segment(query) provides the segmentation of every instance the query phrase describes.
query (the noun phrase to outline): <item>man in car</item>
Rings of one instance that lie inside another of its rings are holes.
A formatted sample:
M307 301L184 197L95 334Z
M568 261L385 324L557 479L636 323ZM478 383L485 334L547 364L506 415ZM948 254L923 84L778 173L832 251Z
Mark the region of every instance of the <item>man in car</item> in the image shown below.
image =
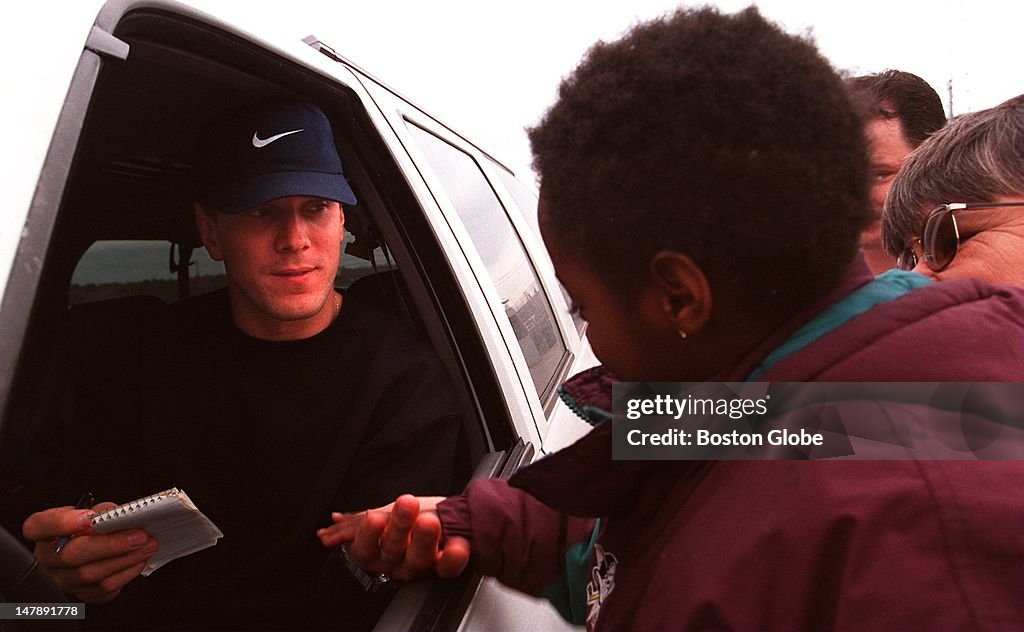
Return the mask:
M87 623L105 627L196 629L300 629L333 624L317 607L330 604L349 628L369 627L389 598L383 593L369 594L318 544L314 529L329 521L329 513L378 504L409 488L434 494L451 490L458 419L449 382L435 355L402 321L342 295L333 287L344 230L343 206L357 203L343 172L326 114L306 103L267 102L225 112L203 129L197 147L195 216L203 242L212 257L225 263L227 288L172 305L145 327L139 339L103 359L114 368L87 376L67 484L94 492L97 498L122 502L177 486L225 533L217 546L183 558L140 580L139 573L161 543L139 528L99 536L88 527L91 514L113 506L107 503L84 509L55 508L29 516L22 533L36 543L35 554L67 594L90 604ZM56 538L74 536L56 553Z

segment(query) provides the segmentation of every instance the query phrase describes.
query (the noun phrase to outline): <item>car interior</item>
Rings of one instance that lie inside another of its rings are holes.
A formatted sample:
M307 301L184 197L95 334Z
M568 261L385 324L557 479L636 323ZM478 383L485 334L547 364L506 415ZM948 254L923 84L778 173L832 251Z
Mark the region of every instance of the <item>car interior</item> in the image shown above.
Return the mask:
M113 34L131 47L127 59L103 59L91 95L68 95L89 100L46 254L0 437L0 490L13 514L2 516L5 528L16 534L26 512L37 508L20 483L27 478L45 479L47 464L61 456L40 447L62 432L62 424L75 423L70 379L83 358L97 357L165 304L221 286L223 273L195 274L204 253L193 221L190 164L194 134L209 117L225 108L264 98L299 98L317 103L331 119L339 152L360 204L345 209L347 240L336 285L412 322L437 351L461 397L466 425L461 437L462 483L488 453L514 448L517 439L490 364L465 303L437 243L406 182L355 95L338 84L231 35L188 19L153 10L127 14ZM167 274L161 280L123 281L116 272L105 278L76 279L95 244L144 245Z

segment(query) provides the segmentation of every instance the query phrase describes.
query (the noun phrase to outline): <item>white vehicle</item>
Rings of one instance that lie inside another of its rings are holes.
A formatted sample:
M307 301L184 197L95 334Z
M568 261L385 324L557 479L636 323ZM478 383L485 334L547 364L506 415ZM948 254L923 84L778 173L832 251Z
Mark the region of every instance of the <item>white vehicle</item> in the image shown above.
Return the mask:
M56 9L43 2L23 6L38 19L18 18L20 33L5 33L4 211L0 219L0 406L2 410L0 492L11 492L16 468L33 465L26 447L54 406L63 405L62 380L74 366L75 353L102 352L105 337L143 317L142 304L174 301L217 285L223 272L205 256L194 229L190 209L189 163L195 130L212 112L261 97L297 97L317 103L330 116L346 172L361 204L345 211L349 229L337 285L361 292L407 318L430 340L458 387L467 423L463 438L477 476L506 476L521 465L570 443L589 428L558 401L557 386L569 376L596 363L583 334L583 323L573 321L533 224L537 199L531 187L491 156L317 40L272 42L190 6L165 0L113 0L102 5L76 1ZM468 573L458 581L419 581L401 588L377 629L547 630L568 627L550 606ZM0 541L7 571L12 570L13 538ZM26 602L24 594L2 584L0 598Z

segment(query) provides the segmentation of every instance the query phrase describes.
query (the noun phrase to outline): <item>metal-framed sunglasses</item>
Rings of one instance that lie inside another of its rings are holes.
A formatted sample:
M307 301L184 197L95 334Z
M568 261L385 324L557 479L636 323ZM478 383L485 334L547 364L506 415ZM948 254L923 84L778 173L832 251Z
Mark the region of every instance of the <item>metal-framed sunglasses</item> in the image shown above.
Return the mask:
M1017 206L1024 206L1024 201L1018 202L957 203L943 204L932 210L925 221L921 236L910 241L897 257L896 267L902 270L912 270L918 264L918 256L913 247L914 243L919 243L924 262L931 271L938 272L950 265L957 253L961 240L956 218L957 211Z

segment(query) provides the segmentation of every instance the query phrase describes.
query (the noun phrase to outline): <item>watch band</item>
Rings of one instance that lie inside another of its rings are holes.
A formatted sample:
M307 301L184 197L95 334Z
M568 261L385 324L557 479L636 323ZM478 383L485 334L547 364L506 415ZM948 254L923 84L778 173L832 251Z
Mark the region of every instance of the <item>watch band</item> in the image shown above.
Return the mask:
M374 593L387 592L394 590L400 587L401 583L392 579L386 573L369 574L355 564L349 556L343 545L338 550L346 568L357 582L362 586L365 591Z

